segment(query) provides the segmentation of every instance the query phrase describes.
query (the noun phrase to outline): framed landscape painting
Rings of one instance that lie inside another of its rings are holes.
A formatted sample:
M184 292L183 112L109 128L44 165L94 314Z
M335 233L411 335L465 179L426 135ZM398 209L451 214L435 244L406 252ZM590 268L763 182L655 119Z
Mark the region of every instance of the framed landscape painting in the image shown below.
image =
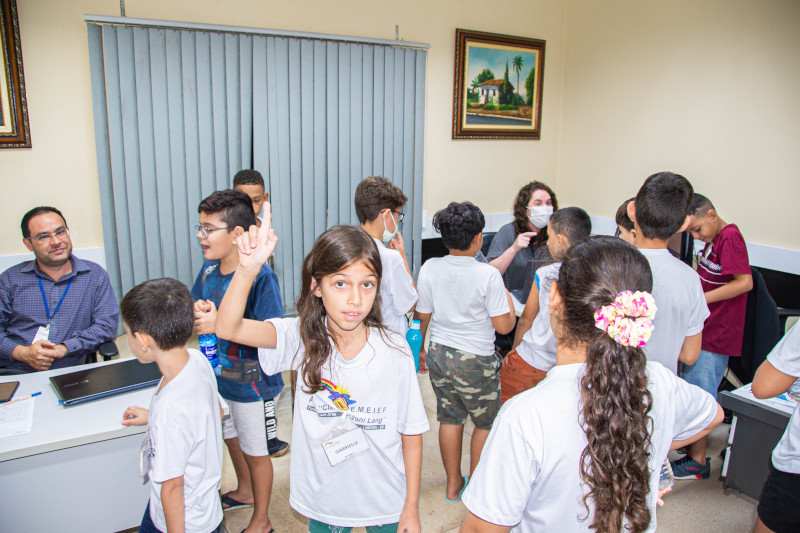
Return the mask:
M457 29L456 42L453 117L453 139L540 139L543 73L544 67L545 41L536 39Z
M30 148L31 146L24 82L18 20L15 0L0 0L0 148Z

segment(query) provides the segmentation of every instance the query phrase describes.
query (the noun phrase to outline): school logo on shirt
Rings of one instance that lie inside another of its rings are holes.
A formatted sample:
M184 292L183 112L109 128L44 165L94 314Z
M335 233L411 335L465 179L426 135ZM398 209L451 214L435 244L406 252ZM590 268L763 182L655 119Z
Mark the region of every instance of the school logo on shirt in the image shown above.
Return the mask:
M356 403L356 400L352 399L348 390L344 386L335 384L329 380L324 378L320 381L326 389L330 392L329 398L340 411L345 411L349 409L349 406Z

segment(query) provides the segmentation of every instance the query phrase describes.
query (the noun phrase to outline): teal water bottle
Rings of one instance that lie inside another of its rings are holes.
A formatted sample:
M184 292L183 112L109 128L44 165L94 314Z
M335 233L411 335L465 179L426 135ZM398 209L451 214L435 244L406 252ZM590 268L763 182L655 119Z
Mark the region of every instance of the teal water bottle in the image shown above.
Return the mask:
M420 362L420 352L423 341L423 338L420 329L420 320L413 320L409 329L406 335L406 338L414 356L416 371L419 372Z

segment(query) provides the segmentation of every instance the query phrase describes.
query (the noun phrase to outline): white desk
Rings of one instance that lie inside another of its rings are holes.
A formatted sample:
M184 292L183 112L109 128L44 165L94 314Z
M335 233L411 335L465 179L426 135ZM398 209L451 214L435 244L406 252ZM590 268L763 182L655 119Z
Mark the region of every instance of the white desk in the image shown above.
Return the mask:
M130 404L148 408L154 391L152 387L71 407L58 405L58 397L48 378L55 375L118 362L111 361L17 376L0 376L0 382L21 381L16 397L41 391L41 396L36 397L32 432L26 435L0 438L0 479L3 495L0 499L0 527L4 533L43 531L108 533L139 526L149 495L149 486L142 483L138 473L138 452L146 426L126 427L121 425L122 414Z

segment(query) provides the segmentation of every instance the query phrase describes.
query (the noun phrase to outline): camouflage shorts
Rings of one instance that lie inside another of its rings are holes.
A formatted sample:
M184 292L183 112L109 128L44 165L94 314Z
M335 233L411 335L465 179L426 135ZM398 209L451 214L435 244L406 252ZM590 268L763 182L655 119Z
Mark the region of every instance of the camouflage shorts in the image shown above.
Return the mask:
M479 356L472 353L431 342L427 361L432 385L437 398L437 420L441 423L457 425L463 425L468 414L477 429L490 430L501 405L499 372L501 364L497 355Z

